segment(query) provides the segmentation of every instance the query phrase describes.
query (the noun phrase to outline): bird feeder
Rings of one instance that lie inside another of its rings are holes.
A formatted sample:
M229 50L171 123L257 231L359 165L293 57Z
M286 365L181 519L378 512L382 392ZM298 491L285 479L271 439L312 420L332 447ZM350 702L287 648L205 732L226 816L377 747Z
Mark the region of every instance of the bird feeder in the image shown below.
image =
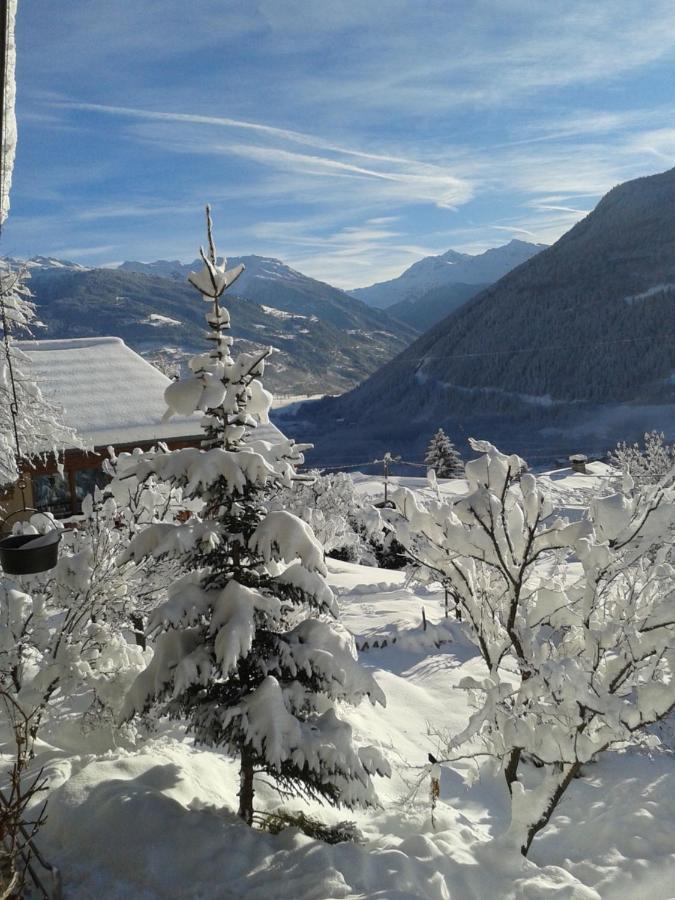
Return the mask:
M10 534L0 538L0 564L5 573L11 575L26 575L35 574L50 570L56 566L58 559L58 551L61 538L61 532L52 526L45 534ZM17 512L39 512L25 508ZM10 516L4 522L5 527Z

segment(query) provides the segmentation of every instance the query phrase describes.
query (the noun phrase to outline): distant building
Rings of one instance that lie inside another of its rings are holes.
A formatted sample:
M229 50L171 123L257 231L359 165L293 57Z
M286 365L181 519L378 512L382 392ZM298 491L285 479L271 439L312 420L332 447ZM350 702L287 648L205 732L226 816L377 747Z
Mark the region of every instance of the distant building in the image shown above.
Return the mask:
M52 458L44 462L26 460L23 468L28 484L25 493L26 504L37 509L50 511L59 519L80 513L82 499L98 485L103 485L106 479L101 467L111 445L117 454L137 448L148 449L161 440L172 449L185 446L198 446L202 438L200 413L163 420L166 410L163 394L171 380L116 337L94 337L68 340L17 341L14 345L29 358L36 379L44 395L62 408L64 421L76 431L88 449L65 449L58 462ZM0 499L6 514L21 508L21 492L14 487ZM273 425L265 425L256 430L256 438L276 440L282 436Z
M569 456L570 465L573 471L582 474L587 474L587 465L589 461L587 456L584 454L574 454Z

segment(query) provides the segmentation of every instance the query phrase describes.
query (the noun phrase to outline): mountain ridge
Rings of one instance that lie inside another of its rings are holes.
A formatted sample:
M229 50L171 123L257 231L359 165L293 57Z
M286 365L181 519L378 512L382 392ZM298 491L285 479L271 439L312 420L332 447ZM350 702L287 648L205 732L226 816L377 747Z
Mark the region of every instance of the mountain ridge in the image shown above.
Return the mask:
M451 249L442 254L426 257L415 262L396 278L351 290L350 294L375 307L386 309L404 302L414 303L430 290L457 283L483 285L495 282L505 274L543 250L547 245L535 244L512 238L507 244L487 250L479 254L462 253Z
M295 292L288 281L276 284L261 277L250 282L245 297L237 282L237 293L228 293L228 304L232 310L232 333L245 350L270 345L277 348L268 365L269 384L274 390L295 394L342 392L352 386L405 346L417 333L412 327L373 310L336 289L321 289L299 272ZM85 337L111 335L122 337L128 345L148 358L162 357L175 367L203 346L204 311L193 288L181 279L138 273L118 268L90 269L42 257L27 263L41 324L36 337Z

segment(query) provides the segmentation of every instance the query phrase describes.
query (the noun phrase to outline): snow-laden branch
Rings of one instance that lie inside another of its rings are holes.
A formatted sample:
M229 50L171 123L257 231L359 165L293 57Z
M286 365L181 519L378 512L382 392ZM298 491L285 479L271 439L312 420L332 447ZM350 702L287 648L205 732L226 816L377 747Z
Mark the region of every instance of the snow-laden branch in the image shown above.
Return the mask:
M419 565L429 568L451 589L463 619L486 664L486 677L463 682L479 705L464 732L448 739L444 755L454 760L465 743L501 761L512 798L512 824L507 838L526 853L535 834L547 823L558 801L581 767L604 750L630 742L637 730L666 716L675 703L675 574L672 551L675 528L675 490L663 482L635 491L627 480L623 492L593 500L586 517L574 524L555 517L552 502L518 457L506 456L486 442L474 442L482 456L466 465L467 494L424 504L404 488L392 494L397 510L388 517L399 539ZM533 762L539 767L522 777Z

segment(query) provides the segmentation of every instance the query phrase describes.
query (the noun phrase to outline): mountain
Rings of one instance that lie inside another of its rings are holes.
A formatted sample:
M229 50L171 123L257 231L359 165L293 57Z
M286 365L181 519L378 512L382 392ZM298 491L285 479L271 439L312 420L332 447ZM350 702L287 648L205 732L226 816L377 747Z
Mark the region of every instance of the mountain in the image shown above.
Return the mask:
M431 290L452 284L460 284L481 286L492 283L542 250L547 245L530 243L513 239L506 245L488 250L478 255L473 255L450 250L441 255L426 257L413 264L397 278L350 291L351 295L377 308L387 308L406 301L415 302Z
M227 264L230 269L244 263L245 270L236 283L236 293L259 304L269 305L286 312L298 315L315 316L340 328L353 329L367 328L388 330L398 337L410 339L410 328L394 322L369 308L366 304L341 290L298 272L277 259L252 255L237 257L228 257ZM172 278L184 282L189 272L200 269L203 264L199 259L187 264L163 261L149 263L124 262L117 271L135 272Z
M66 272L64 271L86 271L88 268L77 263L69 261L56 259L51 257L35 256L21 264L15 260L9 260L15 268L20 268L22 264L30 272L45 270Z
M199 259L188 265L182 263L178 260L169 261L167 260L158 260L153 262L147 263L136 261L125 261L118 266L118 269L135 273L167 278L180 281L185 281L190 272L200 268L203 264Z
M611 190L592 212L559 240L467 302L351 392L339 398L304 407L305 429L319 445L315 460L335 461L336 445L343 462L367 452L388 450L420 456L426 441L440 425L457 442L472 436L487 438L536 462L575 451L600 452L621 439L634 440L651 427L675 436L675 169L625 183Z
M481 285L457 283L434 288L428 291L416 300L404 300L386 308L386 313L395 318L412 326L420 332L426 331L456 309L489 285L485 284Z
M253 277L237 282L237 295L228 295L228 305L232 312L233 336L239 339L243 349L271 345L278 349L267 366L268 382L275 391L294 394L330 393L348 390L407 345L417 333L409 326L394 320L336 289L285 268L283 280L274 281L269 260L263 265L251 265ZM121 336L132 348L150 358L161 354L167 362L179 363L203 347L204 309L194 289L184 281L182 274L170 278L149 274L140 274L129 269L85 269L74 264L35 259L28 262L39 318L44 326L35 337L65 338L105 335Z

